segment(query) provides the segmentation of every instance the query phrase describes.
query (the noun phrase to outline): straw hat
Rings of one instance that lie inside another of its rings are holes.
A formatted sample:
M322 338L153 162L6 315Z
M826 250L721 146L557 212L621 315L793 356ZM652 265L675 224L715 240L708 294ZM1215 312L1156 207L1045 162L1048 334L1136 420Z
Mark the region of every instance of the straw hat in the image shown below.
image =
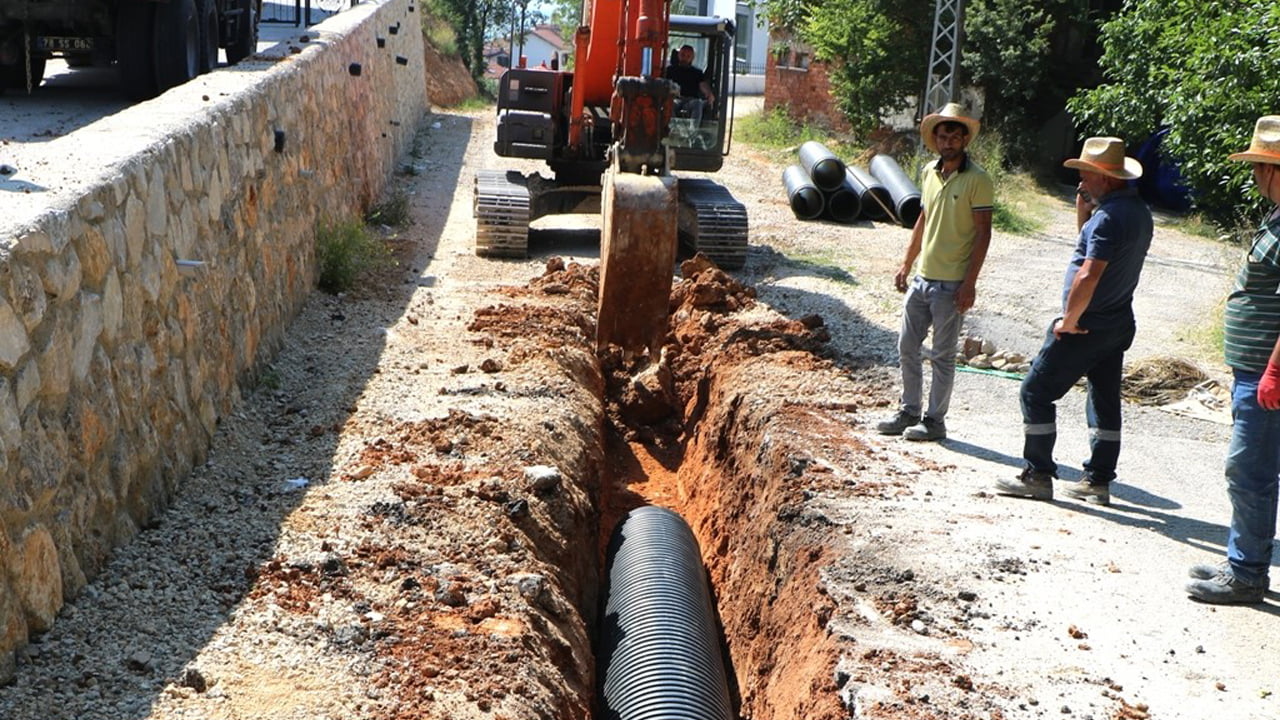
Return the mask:
M1254 133L1249 147L1246 151L1229 155L1229 160L1280 164L1280 116L1271 115L1259 118L1256 123Z
M936 126L944 122L959 122L968 129L969 140L971 141L978 135L980 128L980 123L977 119L966 117L964 108L958 103L948 103L936 113L927 115L922 121L920 127L921 138L927 148L932 152L937 152L933 134Z
M1086 140L1079 159L1068 159L1063 163L1065 167L1098 173L1124 180L1132 180L1141 177L1143 169L1139 161L1125 155L1125 146L1121 139L1113 137L1093 137Z

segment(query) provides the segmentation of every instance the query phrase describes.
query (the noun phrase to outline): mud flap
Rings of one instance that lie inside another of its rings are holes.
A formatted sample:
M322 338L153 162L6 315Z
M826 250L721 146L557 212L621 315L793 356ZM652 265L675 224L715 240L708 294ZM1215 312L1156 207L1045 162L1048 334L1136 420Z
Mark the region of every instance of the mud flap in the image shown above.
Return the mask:
M677 249L677 225L678 195L676 178L668 176L648 176L619 172L612 166L603 178L602 212L603 216L597 333L597 347L603 348L611 344L637 354L646 349L656 356L667 331L669 301Z

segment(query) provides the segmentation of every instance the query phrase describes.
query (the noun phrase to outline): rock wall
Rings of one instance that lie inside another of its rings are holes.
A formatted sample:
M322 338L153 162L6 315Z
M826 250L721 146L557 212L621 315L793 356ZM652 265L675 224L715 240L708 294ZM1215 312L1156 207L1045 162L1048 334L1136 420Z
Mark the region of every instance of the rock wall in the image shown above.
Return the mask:
M0 680L13 675L13 651L50 627L65 600L77 595L115 547L129 539L163 508L192 467L202 462L219 419L231 409L258 362L271 355L315 282L314 229L319 221L360 216L379 195L426 111L422 39L413 0L363 3L236 67L224 68L46 144L24 178L24 192L0 192Z

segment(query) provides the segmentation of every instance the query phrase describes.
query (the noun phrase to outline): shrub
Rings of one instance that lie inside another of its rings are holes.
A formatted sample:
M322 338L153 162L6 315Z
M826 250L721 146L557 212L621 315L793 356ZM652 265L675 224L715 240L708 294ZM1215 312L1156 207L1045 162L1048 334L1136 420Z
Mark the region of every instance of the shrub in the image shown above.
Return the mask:
M409 224L410 219L409 210L409 201L407 195L402 191L395 189L388 198L372 207L365 216L365 222L372 225L383 225L393 227L401 227Z
M390 262L390 253L382 241L363 223L355 221L323 223L316 229L316 250L320 290L334 294L351 289L364 272L384 266Z

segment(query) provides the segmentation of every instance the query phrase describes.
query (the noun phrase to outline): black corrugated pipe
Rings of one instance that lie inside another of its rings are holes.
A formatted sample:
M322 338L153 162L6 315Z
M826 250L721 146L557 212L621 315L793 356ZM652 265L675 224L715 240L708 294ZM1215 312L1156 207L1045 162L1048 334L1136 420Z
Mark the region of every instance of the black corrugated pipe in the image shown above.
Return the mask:
M870 166L871 173L885 185L893 201L896 215L903 227L913 227L921 211L921 191L908 177L897 162L890 155L878 154L871 159Z
M852 223L857 219L862 210L861 201L856 191L850 183L846 180L839 189L824 193L826 208L825 216L829 219L842 223Z
M892 199L887 188L869 172L856 166L850 166L847 171L848 182L858 195L860 200L864 216L870 219L883 221L894 219Z
M602 717L606 720L733 720L733 714L715 618L696 538L679 514L651 505L632 510L614 530L607 552L607 601L602 620L598 661Z
M816 186L823 191L833 191L838 189L844 180L845 164L833 153L820 143L816 141L807 141L800 146L799 153L800 164L808 174Z
M791 165L784 170L782 179L787 192L790 205L793 212L798 219L809 220L819 217L823 212L825 203L823 193L814 185L809 176L800 165Z

